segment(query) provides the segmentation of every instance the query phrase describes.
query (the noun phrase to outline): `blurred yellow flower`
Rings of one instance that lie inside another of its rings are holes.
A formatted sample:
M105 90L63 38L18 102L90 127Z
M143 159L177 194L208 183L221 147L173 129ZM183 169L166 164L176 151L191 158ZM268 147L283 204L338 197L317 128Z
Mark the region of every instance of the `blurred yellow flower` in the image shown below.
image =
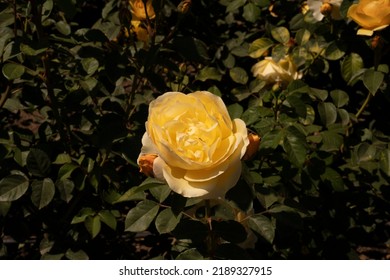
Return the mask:
M185 94L178 92L168 92L160 96L149 104L149 114L146 124L146 132L142 139L143 146L137 162L142 168L142 162L146 165L144 169L149 170L144 160L146 155L158 155L153 160L153 174L156 178L166 182L173 191L187 197L198 197L207 199L223 197L229 189L236 185L241 174L241 160L245 153L249 143L247 129L245 123L240 119L231 120L225 105L221 98L206 91L199 91L189 94Z
M385 28L390 25L390 0L362 0L355 4L351 5L346 15L362 27L358 30L357 34L362 35L371 36L374 32Z
M148 0L146 3L146 10L145 7L144 2L141 0L129 0L130 8L132 16L132 20L136 20L140 21L142 20L146 20L147 18L152 19L155 17L155 12L152 4L152 0Z
M307 0L307 4L309 8L312 12L313 16L316 20L321 21L324 17L329 15L332 19L338 20L342 19L342 17L340 13L340 6L342 2L342 0Z
M297 67L293 62L290 56L285 56L287 57L281 59L277 62L274 61L272 57L266 57L254 65L253 64L252 71L253 75L259 79L266 81L269 84L273 84L278 83L285 84L302 77L302 74L297 71Z

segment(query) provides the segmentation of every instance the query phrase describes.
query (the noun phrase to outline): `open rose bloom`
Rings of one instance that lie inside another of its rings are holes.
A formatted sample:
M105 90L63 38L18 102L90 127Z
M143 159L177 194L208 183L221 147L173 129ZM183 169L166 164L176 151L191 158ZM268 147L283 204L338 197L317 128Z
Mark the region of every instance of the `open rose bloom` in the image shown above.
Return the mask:
M286 57L279 60L278 62L274 61L272 57L266 57L262 60L258 62L253 66L251 70L254 76L261 80L265 81L269 84L279 83L283 83L287 84L293 80L300 79L302 74L298 72L296 65L293 62L290 56L286 56Z
M241 159L244 155L249 144L248 133L245 123L239 119L231 120L225 105L220 98L207 91L199 91L189 94L185 94L178 92L168 92L160 96L149 104L149 114L146 124L146 131L142 139L143 146L137 161L142 170L152 173L156 178L166 182L173 191L186 197L215 198L222 198L229 189L235 186L241 174Z
M347 16L361 26L361 27L356 34L361 35L371 36L374 32L385 28L390 25L390 0L360 0L359 3L351 5L348 11Z

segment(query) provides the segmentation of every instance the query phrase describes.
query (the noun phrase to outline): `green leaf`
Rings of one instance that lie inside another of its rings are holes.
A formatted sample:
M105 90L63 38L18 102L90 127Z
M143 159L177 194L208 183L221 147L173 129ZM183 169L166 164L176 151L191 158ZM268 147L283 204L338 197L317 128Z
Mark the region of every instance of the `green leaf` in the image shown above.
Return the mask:
M63 21L57 21L55 25L57 30L62 34L68 36L66 35L70 35L71 31L71 27L70 26L67 22Z
M247 98L252 94L250 90L249 90L247 86L238 86L240 87L233 88L231 91L231 92L237 100L239 102Z
M217 68L213 67L209 67L205 66L207 67L202 68L196 76L196 80L203 81L210 80L214 80L221 81L222 77L222 75Z
M39 48L41 49L36 49L31 46L30 45L21 43L20 46L20 51L25 54L31 56L35 56L44 52L47 50L47 47Z
M321 148L322 151L328 151L326 152L336 151L340 150L341 146L342 145L344 140L342 135L338 134L337 132L331 131L322 131L320 134L322 139L322 143Z
M89 258L87 254L82 250L74 251L70 249L68 249L65 253L65 257L69 259L70 260L89 260Z
M260 147L260 151L263 150L268 149L272 150L276 149L279 144L282 143L283 138L285 134L284 135L284 130L275 129L270 131L264 135L262 137Z
M230 105L227 107L229 114L232 120L233 119L240 118L243 112L243 108L239 103L235 103L231 105Z
M14 80L21 77L24 73L25 71L25 67L22 65L14 63L6 63L2 68L2 72L5 78L6 78L9 80Z
M60 193L60 196L62 200L68 203L73 198L73 194L72 194L74 187L74 182L68 179L59 179L55 184L55 185L57 189Z
M16 174L12 174L4 178L0 181L0 202L5 202L14 201L18 199L27 191L29 184L29 182L27 178L21 175Z
M344 46L340 46L340 44L338 41L334 41L330 43L325 50L325 52L324 57L329 60L338 60L342 58L345 54L345 51L341 49L345 47Z
M230 2L226 8L226 12L228 13L230 12L234 12L244 5L245 4L247 0L234 0Z
M325 171L322 175L321 173L321 179L326 183L330 185L335 191L339 192L344 191L344 183L342 177L338 172L333 169L329 167L326 167Z
M298 45L303 46L308 42L311 36L311 32L309 30L305 29L301 29L296 32L296 36L295 39L298 44Z
M43 255L50 252L53 247L53 246L55 242L50 240L46 237L44 237L41 241L39 245L39 251L41 255Z
M279 42L283 44L286 44L290 39L290 34L289 30L285 27L276 27L271 30L271 34L274 39Z
M101 222L102 222L112 229L115 230L116 230L117 225L117 221L115 216L113 215L111 211L107 210L101 210L98 214L98 215L100 218Z
M92 238L95 238L99 233L101 229L101 224L100 217L98 216L87 216L84 222L84 224L87 230L90 234Z
M306 118L307 109L306 108L306 104L296 95L290 95L287 97L287 101L291 107L292 107L299 117Z
M199 253L199 252L196 248L193 248L186 250L180 253L176 258L176 260L201 260L205 258Z
M309 93L313 96L317 98L322 101L325 101L326 100L328 96L328 92L325 90L318 89L314 88L310 88Z
M53 181L49 178L45 178L44 180L34 181L31 185L32 191L31 196L31 200L35 206L39 209L41 209L49 204L52 200L54 196L55 192L55 187Z
M350 122L350 117L348 111L344 109L337 109L337 112L341 122L343 126L347 126Z
M166 201L164 200L170 195L171 191L172 191L168 185L162 185L156 188L150 188L149 190L150 192L153 196L155 198L160 202Z
M7 214L10 208L12 203L9 201L0 201L0 217L5 217Z
M72 159L69 154L63 153L59 154L58 154L54 162L52 163L55 164L60 164L71 163L72 161Z
M239 67L235 67L231 69L230 68L229 74L233 81L240 84L246 84L248 81L248 76L246 72L243 68Z
M336 89L337 90L332 90L330 93L330 95L333 101L334 105L338 108L340 108L344 106L349 102L349 98L348 94L344 91Z
M243 15L244 19L250 22L255 23L259 18L261 14L261 11L259 7L258 7L253 3L249 3L245 5L243 11L244 9Z
M11 28L3 27L5 28L0 28L0 54L3 54L4 50L5 47L9 40L14 37L13 30Z
M42 22L43 22L48 18L52 11L53 7L53 0L45 0L42 6ZM60 1L63 2L69 2L67 1ZM68 14L67 16L69 16Z
M160 212L157 217L155 222L156 228L160 234L168 233L174 230L177 225L180 221L182 214L177 215L177 216L172 212L171 208L167 208Z
M139 202L133 209L131 209L128 213L125 220L125 231L138 232L145 231L149 226L157 214L159 209L159 205L155 202L148 200Z
M262 237L270 243L274 243L273 242L275 235L275 229L270 219L263 215L259 214L256 214L248 218L248 224L251 229L262 236Z
M73 163L65 163L59 170L58 174L58 178L61 180L69 178L74 170L78 168L79 166Z
M292 126L289 126L286 130L285 140L284 138L283 146L292 164L293 164L297 167L301 168L306 160L306 154L307 152L305 135L301 133L298 129Z
M390 150L386 149L387 150L382 150L379 155L379 164L380 168L384 173L385 174L390 177Z
M373 145L368 144L367 142L362 142L364 143L359 144L357 148L356 153L358 163L360 163L366 161L371 161L375 158L377 151L376 147Z
M322 122L327 126L328 126L335 123L337 118L337 111L336 107L333 103L327 102L323 102L318 104L318 111Z
M98 60L92 57L88 57L81 60L81 64L83 68L89 76L95 73L99 67L99 63Z
M257 39L250 44L249 49L249 56L253 58L258 58L262 56L268 49L274 45L274 43L271 39L265 38L259 38L261 39Z
M349 83L356 73L358 73L364 66L363 60L360 55L355 53L351 53L351 54L345 57L341 64L341 73L344 80Z
M94 210L93 209L89 207L84 207L86 208L82 208L76 216L74 216L71 222L71 224L75 224L80 223L85 221L88 216L94 216L96 214Z
M43 151L39 149L33 148L31 148L26 160L26 164L29 171L31 172L33 176L42 177L43 177L47 176L50 170L51 165L51 161L48 155Z
M15 19L15 17L13 13L8 11L7 13L7 9L4 9L4 11L2 7L2 11L0 13L0 26L1 28L6 27L14 23Z
M290 95L298 93L308 93L310 89L307 84L300 80L292 80L294 81L290 82L287 88L288 94Z
M156 179L152 178L147 178L143 183L138 186L134 187L131 188L122 195L115 203L116 203L133 200L137 200L140 198L139 194L144 192L144 191L152 188L163 187L166 185L166 184Z
M365 71L363 75L363 82L365 86L369 91L372 95L375 95L378 90L381 86L382 83L384 79L384 73L378 71L372 70L374 69L370 69L366 71Z

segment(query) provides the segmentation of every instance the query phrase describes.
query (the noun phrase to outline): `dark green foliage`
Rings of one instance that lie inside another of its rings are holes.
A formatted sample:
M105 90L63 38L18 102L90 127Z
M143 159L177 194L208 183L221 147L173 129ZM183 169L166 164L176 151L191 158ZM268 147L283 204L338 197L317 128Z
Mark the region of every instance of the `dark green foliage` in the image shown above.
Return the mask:
M301 1L235 0L195 1L185 15L176 8L181 1L153 1L157 17L143 23L150 40L146 44L132 29L130 11L126 1L52 1L8 1L0 2L0 259L208 259L325 259L388 258L388 245L390 241L390 155L389 40L389 27L372 37L356 36L356 23L348 23L345 17L351 1L343 1L341 9L344 18L338 22L327 17L319 23L309 13L301 13ZM241 180L226 194L226 200L214 201L186 198L172 192L167 185L141 174L136 164L150 101L167 91L192 92L197 90L208 90L222 97L232 117L244 120L248 127L261 136L260 148L252 160L244 162ZM288 83L275 85L253 77L251 66L271 55L277 62L286 55L290 55L302 77ZM379 46L373 47L373 41L379 39Z

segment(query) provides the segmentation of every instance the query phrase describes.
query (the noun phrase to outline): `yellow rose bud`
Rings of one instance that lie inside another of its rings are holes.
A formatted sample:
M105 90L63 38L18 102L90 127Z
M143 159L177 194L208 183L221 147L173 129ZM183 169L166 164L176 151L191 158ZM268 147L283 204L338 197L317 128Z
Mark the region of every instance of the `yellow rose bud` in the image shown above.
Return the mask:
M320 8L321 15L322 13L325 16L329 16L331 14L332 10L332 5L329 3L323 3L321 7Z
M348 10L347 16L357 23L361 27L356 34L360 35L371 36L376 31L386 28L390 23L390 0L360 0L359 3L351 5Z
M253 75L259 79L263 80L270 84L281 83L287 84L293 80L300 79L303 75L297 71L297 67L289 56L285 56L287 57L281 59L277 62L274 61L272 57L266 57L262 60L254 65L251 70L252 70Z
M154 161L157 157L157 155L152 154L148 154L146 155L140 156L138 160L138 164L140 168L140 172L150 177L154 177L153 166Z
M183 14L186 14L189 10L192 4L192 1L190 0L183 0L178 6L178 8L177 6L179 12Z
M149 114L146 124L146 132L141 140L143 145L138 160L138 165L143 160L145 155L152 154L158 155L153 162L153 173L156 178L166 182L173 191L187 197L198 197L209 199L223 197L229 189L236 185L241 174L241 159L244 155L249 144L248 135L245 123L239 119L231 120L226 107L221 98L206 91L198 91L190 94L185 94L178 92L169 92L160 96L149 104Z
M258 150L260 144L261 138L255 133L251 131L248 134L249 144L247 148L246 152L242 159L244 160L248 160L252 158L256 153Z
M301 13L305 15L309 10L310 10L308 5L307 2L304 2L301 6L301 10L300 8Z
M155 17L155 12L152 4L152 0L148 0L146 3L146 8L145 10L145 5L143 1L141 0L129 0L131 15L132 13L132 20L136 20L140 21L142 20L146 20L147 18L152 19Z
M342 2L342 0L308 0L307 3L309 10L311 10L313 14L313 16L316 20L321 21L324 17L325 16L330 16L332 19L337 20L341 20L342 16L340 12L340 6Z

